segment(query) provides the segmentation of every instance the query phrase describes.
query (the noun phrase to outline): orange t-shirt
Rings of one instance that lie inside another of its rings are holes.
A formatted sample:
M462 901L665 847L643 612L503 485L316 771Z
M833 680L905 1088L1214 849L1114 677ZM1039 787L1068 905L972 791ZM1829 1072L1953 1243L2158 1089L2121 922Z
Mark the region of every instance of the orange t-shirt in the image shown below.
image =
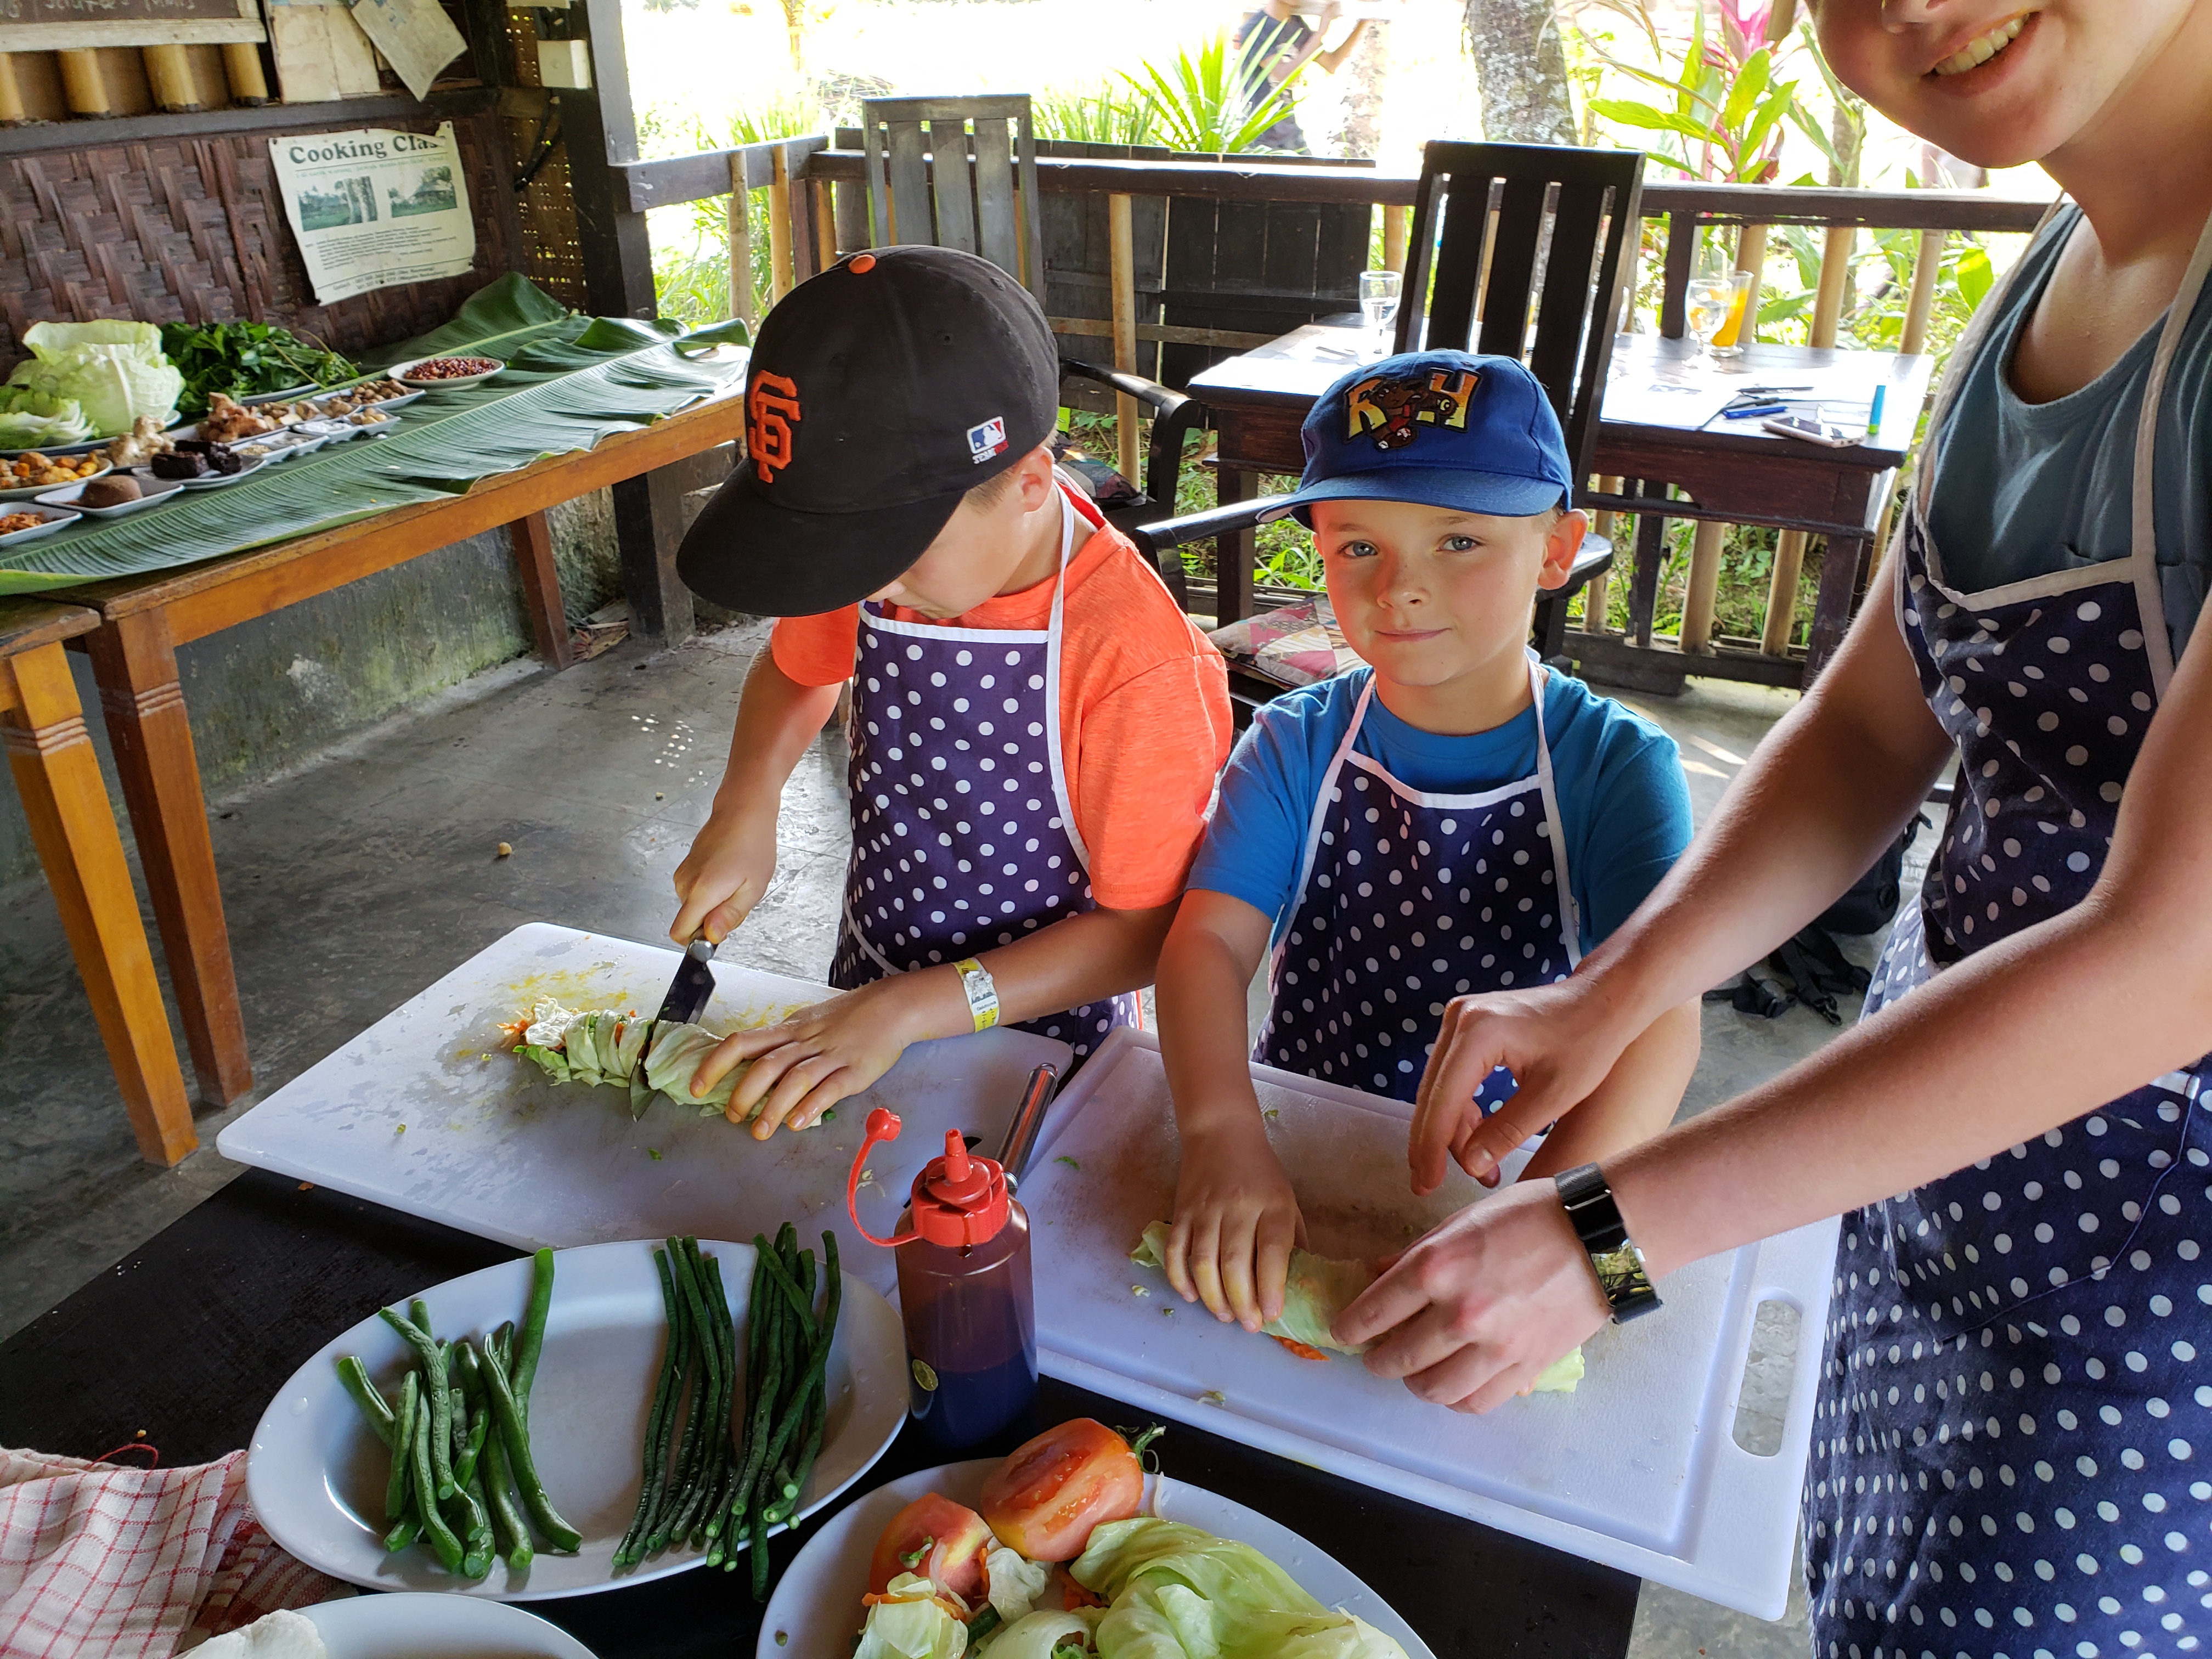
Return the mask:
M1210 641L1186 617L1128 539L1109 526L1099 526L1080 547L1066 567L1061 654L1060 737L1072 812L1089 854L1091 886L1098 905L1115 909L1148 909L1176 900L1202 836L1206 810L1233 737L1224 661ZM775 663L792 680L811 687L841 683L852 676L858 646L858 606L819 615L778 619L769 641ZM944 626L982 629L1043 629L1049 623L1054 582L1049 579L1019 592L994 597ZM895 605L884 609L892 620L927 623L933 619Z

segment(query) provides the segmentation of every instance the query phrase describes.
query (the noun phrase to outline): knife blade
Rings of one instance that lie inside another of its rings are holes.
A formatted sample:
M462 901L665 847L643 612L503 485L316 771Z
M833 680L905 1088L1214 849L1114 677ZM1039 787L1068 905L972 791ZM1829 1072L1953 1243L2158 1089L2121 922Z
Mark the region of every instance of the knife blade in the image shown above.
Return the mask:
M717 948L702 935L694 938L686 947L655 1020L655 1026L662 1023L694 1024L709 1002L716 985L709 965Z

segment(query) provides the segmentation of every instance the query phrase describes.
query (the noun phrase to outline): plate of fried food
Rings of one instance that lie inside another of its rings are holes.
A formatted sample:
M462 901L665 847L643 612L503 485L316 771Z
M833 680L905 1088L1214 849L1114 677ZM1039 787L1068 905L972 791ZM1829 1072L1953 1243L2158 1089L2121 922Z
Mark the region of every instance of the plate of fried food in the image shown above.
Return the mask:
M76 521L82 516L71 509L33 504L0 509L0 549L51 535Z
M110 470L109 459L97 453L75 456L49 456L33 452L0 462L0 501L26 500L51 490L91 479Z

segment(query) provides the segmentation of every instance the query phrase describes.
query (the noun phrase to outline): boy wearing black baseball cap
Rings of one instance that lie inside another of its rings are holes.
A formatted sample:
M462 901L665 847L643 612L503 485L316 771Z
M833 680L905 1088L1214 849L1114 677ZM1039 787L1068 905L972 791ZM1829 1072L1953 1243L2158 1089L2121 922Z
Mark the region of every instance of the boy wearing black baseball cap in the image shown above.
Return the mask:
M1158 967L1161 1040L1180 1129L1182 1162L1166 1267L1182 1294L1253 1328L1280 1314L1289 1249L1304 1233L1297 1198L1268 1144L1247 1059L1414 1103L1452 998L1557 981L1635 908L1688 842L1692 821L1674 744L1654 726L1536 661L1527 643L1535 591L1563 583L1583 536L1558 420L1541 388L1516 360L1432 350L1393 357L1343 377L1318 401L1303 428L1308 463L1299 490L1280 507L1312 527L1345 641L1370 665L1280 697L1262 708L1233 755L1186 896ZM1674 1010L1625 1053L1607 1082L1552 1134L1530 1171L1570 1168L1653 1134L1670 1121L1698 1052L1696 1007ZM1248 1055L1243 1041L1246 988L1272 941L1271 1017ZM1437 1109L1471 1125L1514 1091L1502 1069L1472 1099Z
M1058 357L1046 319L1029 293L988 262L945 249L904 247L854 255L793 291L764 320L747 375L747 455L687 535L678 563L686 583L714 602L781 618L746 679L726 771L709 817L677 872L677 939L732 932L770 886L782 785L851 682L849 799L854 842L830 982L848 992L776 1026L732 1035L700 1067L700 1092L742 1060L752 1060L728 1108L733 1120L763 1101L754 1134L805 1126L889 1070L908 1042L1012 1023L1069 1042L1081 1058L1115 1024L1132 1023L1182 888L1231 732L1224 664L1133 547L1056 477L1048 447L1059 407Z

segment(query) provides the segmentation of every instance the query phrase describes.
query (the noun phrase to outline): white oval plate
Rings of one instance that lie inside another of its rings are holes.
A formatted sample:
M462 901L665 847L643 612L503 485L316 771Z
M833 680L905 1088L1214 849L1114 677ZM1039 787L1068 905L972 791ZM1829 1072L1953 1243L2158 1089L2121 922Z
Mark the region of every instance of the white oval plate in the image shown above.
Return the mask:
M92 480L55 488L34 498L36 505L66 509L101 520L115 519L150 507L181 491L181 481L156 479L149 477L139 482L142 493L138 498L108 507L94 507L83 504L80 499L83 489Z
M70 488L71 485L33 484L0 489L0 501L30 500L57 489ZM113 471L112 464L104 461L100 471L76 482L87 483Z
M521 1601L616 1589L699 1565L704 1552L673 1547L617 1574L611 1560L639 1498L642 1438L666 1333L652 1241L629 1241L559 1251L546 1340L532 1401L532 1452L553 1504L585 1537L578 1555L539 1551L523 1575L496 1561L488 1578L472 1584L447 1575L420 1546L387 1555L381 1544L388 1456L337 1380L336 1359L356 1354L390 1400L411 1356L400 1337L374 1313L313 1356L273 1398L249 1443L248 1493L258 1517L280 1546L316 1569L356 1584ZM901 1321L884 1297L848 1273L828 1371L829 1406L823 1449L802 1495L799 1520L830 1501L875 1463L904 1422L908 1401ZM474 1337L524 1316L531 1286L528 1258L477 1272L422 1292L440 1338ZM752 1271L752 1246L701 1240L702 1252L720 1258L732 1312L743 1328Z
M43 538L79 520L82 515L73 509L51 507L33 501L28 504L15 503L0 511L0 517L26 512L41 515L46 522L28 528L0 535L0 547L6 547Z
M437 354L398 365L386 372L386 377L421 391L467 387L477 385L504 371L507 365L503 360L489 359L486 353L459 351ZM419 380L410 378L411 371L423 363L437 361L443 357L465 357L487 356L487 360L499 362L499 368L477 374L462 377Z
M209 473L189 478L165 482L176 482L185 491L192 492L223 488L242 482L271 463L266 459L249 461L238 471L231 473ZM154 478L149 466L143 465L131 469L132 474L144 482Z
M404 1593L355 1596L299 1609L315 1626L331 1659L596 1659L592 1651L571 1635L538 1616L498 1602L430 1595Z
M831 1519L794 1559L773 1594L761 1627L757 1659L850 1659L875 1541L903 1506L933 1490L973 1506L999 1460L985 1458L913 1474L869 1492ZM1434 1659L1433 1652L1391 1607L1348 1569L1297 1534L1251 1509L1202 1488L1168 1478L1162 1503L1158 1476L1146 1478L1146 1510L1247 1544L1268 1557L1324 1606L1350 1612L1399 1642L1411 1659Z

